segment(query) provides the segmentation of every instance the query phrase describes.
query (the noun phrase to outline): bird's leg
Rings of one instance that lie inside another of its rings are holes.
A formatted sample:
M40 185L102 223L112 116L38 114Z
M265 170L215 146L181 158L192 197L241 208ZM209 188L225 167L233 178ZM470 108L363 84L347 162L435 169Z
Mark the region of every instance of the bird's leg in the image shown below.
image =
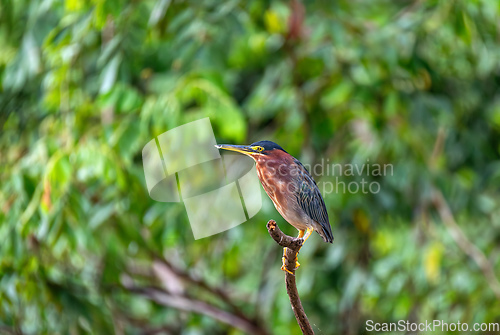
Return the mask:
M303 242L302 244L303 246L306 241L310 236L313 231L313 229L314 228L310 227L306 229L305 235L299 236L303 238Z
M313 228L307 228L306 231L302 230L299 230L299 233L298 238L303 238L302 247L306 241L310 236L313 231ZM298 251L295 258L296 266L296 270L299 266L300 268L300 263L298 261L298 257L297 259Z
M296 268L300 267L300 263L298 261L298 253L297 251L295 258L295 263L296 261L295 268L298 269ZM297 238L302 238L304 236L304 232L306 231L303 230L299 230L299 234L298 234Z
M293 275L293 273L289 270L286 268L285 261L286 257L287 247L284 247L283 250L282 265L281 270L285 271Z
M288 270L285 265L285 260L287 249L285 246L282 260L282 265L281 270L288 272L291 274L294 274ZM298 251L295 255L295 268L296 270L299 266L300 268L300 263L298 261L298 256L297 258L298 253ZM297 238L302 238L304 235L305 231L303 230L299 230L299 234L298 234Z

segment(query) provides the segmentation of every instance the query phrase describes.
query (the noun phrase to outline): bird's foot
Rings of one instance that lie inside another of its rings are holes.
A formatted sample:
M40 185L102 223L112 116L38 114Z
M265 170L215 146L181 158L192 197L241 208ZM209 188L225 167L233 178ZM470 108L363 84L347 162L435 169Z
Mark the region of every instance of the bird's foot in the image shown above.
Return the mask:
M281 270L289 273L290 274L294 275L294 273L286 268L285 263L284 265L284 261L283 259L283 263L281 269Z
M282 265L281 270L285 271L291 274L294 274L291 271L286 268L285 261L285 257L283 257L282 262L283 262ZM296 259L295 266L294 270L297 270L300 266L300 264Z
M292 271L288 270L285 264L286 257L286 253L287 249L285 246L282 260L282 265L281 270L284 271L285 271L291 274L295 274ZM300 268L300 264L298 261L297 254L295 257L295 266L294 270L298 269L299 266Z

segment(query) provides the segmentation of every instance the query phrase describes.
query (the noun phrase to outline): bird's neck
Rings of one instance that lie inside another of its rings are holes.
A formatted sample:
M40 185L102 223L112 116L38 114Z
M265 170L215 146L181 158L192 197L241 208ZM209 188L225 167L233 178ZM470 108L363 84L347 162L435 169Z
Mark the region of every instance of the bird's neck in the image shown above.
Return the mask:
M294 164L293 157L283 152L279 152L271 156L262 155L255 158L256 163L258 171L265 171L271 174L280 173L281 175L288 174L289 170Z

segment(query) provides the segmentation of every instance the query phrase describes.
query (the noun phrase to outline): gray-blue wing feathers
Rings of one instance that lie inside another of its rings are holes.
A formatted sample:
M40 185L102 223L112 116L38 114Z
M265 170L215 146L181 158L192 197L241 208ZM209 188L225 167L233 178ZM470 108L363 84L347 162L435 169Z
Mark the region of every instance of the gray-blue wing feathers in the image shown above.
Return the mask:
M315 181L304 166L297 160L294 161L298 166L298 187L296 196L299 204L309 217L320 225L322 229L322 233L318 232L326 242L332 243L334 238L333 237L328 215L324 201Z

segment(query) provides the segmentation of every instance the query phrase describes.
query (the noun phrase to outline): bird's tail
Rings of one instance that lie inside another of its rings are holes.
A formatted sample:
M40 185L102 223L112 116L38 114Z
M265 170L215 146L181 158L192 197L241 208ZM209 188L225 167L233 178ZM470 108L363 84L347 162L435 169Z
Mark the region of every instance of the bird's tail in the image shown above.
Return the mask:
M331 229L330 225L326 226L324 226L318 223L316 223L316 225L315 229L325 242L329 243L333 243L334 238Z

